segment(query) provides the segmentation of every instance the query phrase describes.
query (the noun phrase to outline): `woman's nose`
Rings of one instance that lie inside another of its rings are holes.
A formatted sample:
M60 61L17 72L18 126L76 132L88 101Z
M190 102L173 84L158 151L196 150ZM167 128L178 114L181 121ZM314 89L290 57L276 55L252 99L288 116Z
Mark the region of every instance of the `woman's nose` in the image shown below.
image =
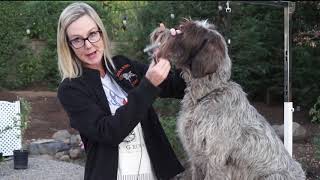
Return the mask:
M85 40L85 47L88 49L92 47L91 41L90 43L89 40Z

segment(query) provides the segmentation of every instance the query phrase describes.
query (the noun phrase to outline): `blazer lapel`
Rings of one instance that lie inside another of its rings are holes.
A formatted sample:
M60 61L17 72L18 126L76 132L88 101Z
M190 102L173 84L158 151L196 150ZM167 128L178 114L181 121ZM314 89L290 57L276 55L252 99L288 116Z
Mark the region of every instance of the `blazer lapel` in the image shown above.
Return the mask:
M118 70L113 69L109 61L107 61L107 65L111 72L113 73L109 72L106 68L106 73L114 80L115 80L120 87L127 92L134 87L133 86L133 85L123 77L123 72L124 74L127 70L127 68L131 69L130 68L131 65L127 64L125 64L121 66L116 69ZM119 64L117 65L119 66Z
M85 80L85 83L88 83L93 89L96 95L96 99L102 109L107 111L107 112L111 113L106 95L103 89L100 77L99 71L91 69L85 68L83 68L83 76Z

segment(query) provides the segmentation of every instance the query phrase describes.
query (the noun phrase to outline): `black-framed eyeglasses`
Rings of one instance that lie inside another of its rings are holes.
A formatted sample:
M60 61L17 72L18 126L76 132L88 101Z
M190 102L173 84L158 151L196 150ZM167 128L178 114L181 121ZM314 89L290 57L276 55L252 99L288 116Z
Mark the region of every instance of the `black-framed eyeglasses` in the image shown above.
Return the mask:
M88 37L86 38L82 38L78 37L73 39L69 41L69 44L75 48L76 49L82 48L84 45L86 40L87 40L91 43L93 43L98 42L101 38L101 30L96 31L92 32L88 35Z

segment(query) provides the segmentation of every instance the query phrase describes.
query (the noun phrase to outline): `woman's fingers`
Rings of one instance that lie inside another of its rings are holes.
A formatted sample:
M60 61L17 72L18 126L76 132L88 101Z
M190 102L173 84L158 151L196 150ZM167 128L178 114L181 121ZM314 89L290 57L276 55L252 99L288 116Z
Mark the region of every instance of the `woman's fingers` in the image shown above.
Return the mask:
M168 60L161 58L159 58L159 62L156 64L150 64L149 68L146 74L146 78L150 80L149 81L155 86L157 86L160 84L166 79L171 68L171 66Z
M173 28L171 28L170 31L171 35L174 36L177 34L181 34L182 32L182 31L178 29L179 30L177 30Z
M171 28L170 31L171 35L174 36L176 35L176 30L173 28Z

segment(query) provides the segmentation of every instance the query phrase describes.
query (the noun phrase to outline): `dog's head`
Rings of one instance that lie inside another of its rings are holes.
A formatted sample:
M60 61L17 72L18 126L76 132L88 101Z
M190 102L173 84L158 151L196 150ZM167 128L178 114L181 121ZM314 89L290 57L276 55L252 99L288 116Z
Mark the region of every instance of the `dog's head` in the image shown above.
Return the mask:
M212 74L216 73L220 78L227 80L230 78L231 70L231 62L227 52L227 46L225 41L223 37L216 29L214 25L210 24L205 21L196 21L186 20L180 24L179 29L183 32L174 36L169 36L163 44L160 49L158 56L166 58L173 62L176 66L184 71L189 72L193 78L200 78Z
M165 27L163 23L160 23L159 27L155 28L153 31L150 35L150 40L149 38L150 44L144 51L148 53L150 60L158 59L156 57L159 51L159 45L161 45L166 41L167 41L170 36L170 30L166 28Z
M157 43L161 43L161 44L167 41L170 36L170 30L165 27L163 23L160 23L160 26L155 29L154 30L150 35L150 43L153 44Z

